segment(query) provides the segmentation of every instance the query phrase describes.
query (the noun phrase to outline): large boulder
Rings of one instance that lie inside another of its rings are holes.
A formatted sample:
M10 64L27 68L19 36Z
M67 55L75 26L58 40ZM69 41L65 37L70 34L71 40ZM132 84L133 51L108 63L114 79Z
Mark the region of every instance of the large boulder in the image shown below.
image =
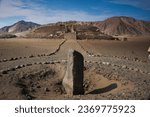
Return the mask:
M63 85L67 94L74 95L80 95L84 94L83 80L84 76L83 71L84 63L84 59L81 53L78 52L74 50L70 49L68 55L68 60L66 73L63 80Z

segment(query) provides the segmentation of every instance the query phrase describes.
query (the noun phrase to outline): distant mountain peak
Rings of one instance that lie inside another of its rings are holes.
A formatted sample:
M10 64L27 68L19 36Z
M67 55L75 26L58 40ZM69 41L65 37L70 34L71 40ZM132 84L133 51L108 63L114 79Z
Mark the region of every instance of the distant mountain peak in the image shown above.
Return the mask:
M150 21L146 21L138 20L132 17L122 16L115 16L113 17L107 18L107 19L103 21L91 22L81 22L73 21L63 22L53 23L52 25L48 24L46 25L42 25L42 26L38 28L34 28L37 29L34 31L39 33L39 35L42 31L43 33L47 32L47 34L51 34L49 33L53 31L51 30L59 29L56 31L65 30L65 27L61 26L61 24L70 25L74 25L78 26L77 29L80 25L82 27L81 30L86 29L88 29L88 26L94 26L98 27L98 28L102 33L113 36L120 35L150 35ZM32 22L28 22L23 20L21 20L10 26L6 26L0 29L0 32L18 33L21 32L26 31L35 27L39 26L41 25ZM52 29L51 26L54 26ZM60 24L60 28L59 26Z
M149 36L150 32L150 23L145 21L139 20L136 19L132 17L122 16L113 16L115 17L111 17L103 21L98 24L96 24L100 29L102 31L107 34L112 35L143 35L148 34Z
M19 20L21 21L17 21L20 22L27 22L23 20Z
M19 21L14 24L10 26L6 26L0 29L0 32L4 32L15 33L26 31L29 29L39 26L41 25L31 22L27 22L23 20L22 20L20 21Z

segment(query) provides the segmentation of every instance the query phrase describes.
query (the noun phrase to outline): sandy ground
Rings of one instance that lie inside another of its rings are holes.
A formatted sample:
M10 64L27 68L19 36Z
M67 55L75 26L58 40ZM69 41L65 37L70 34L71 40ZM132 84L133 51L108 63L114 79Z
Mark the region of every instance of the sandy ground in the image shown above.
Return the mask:
M112 56L121 57L128 57L130 59L138 59L142 61L147 61L148 53L147 51L149 46L150 46L150 40L149 42L150 38L149 40L137 41L139 40L120 42L122 41L104 41L106 40L100 41L96 40L94 41L90 40L86 41L82 41L80 42L81 44L85 49L86 50L90 53L93 53L105 56L109 56L114 57Z
M142 39L132 39L128 41L124 42L118 41L109 41L87 40L89 41L64 40L26 39L16 39L0 40L0 89L0 99L150 99L150 85L149 87L150 79L150 61L148 61L148 55L147 50L150 45L150 39L147 38ZM84 66L85 64L84 73L84 81L85 95L77 95L75 96L67 95L62 85L62 80L66 71L67 57L69 47L75 49L83 54L85 59Z
M32 55L36 56L37 55L44 54L48 54L52 52L62 41L63 40L52 40L50 41L46 39L1 39L0 42L0 59L6 59L14 57L26 57Z

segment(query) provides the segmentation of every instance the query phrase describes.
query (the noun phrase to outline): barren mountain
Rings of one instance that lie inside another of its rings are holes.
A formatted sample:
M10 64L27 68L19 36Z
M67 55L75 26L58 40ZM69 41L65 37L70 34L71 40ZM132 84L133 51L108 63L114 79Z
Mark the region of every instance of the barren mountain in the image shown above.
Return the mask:
M32 35L36 36L48 37L48 39L51 35L51 37L56 36L57 38L57 35L61 34L61 36L63 36L63 32L64 34L66 30L66 27L70 29L72 25L77 34L77 38L80 39L96 39L108 38L112 38L108 36L112 36L119 35L117 36L140 35L150 35L150 22L148 21L144 21L135 19L131 17L120 16L116 17L112 17L107 19L103 21L93 22L79 22L75 21L69 22L60 22L39 27L32 32Z
M30 31L27 35L27 37L44 38L64 38L64 34L66 33L73 32L71 31L76 32L77 38L78 39L105 39L110 40L115 39L112 36L102 33L98 27L94 26L92 22L82 22L72 21L68 21L66 22L61 22L40 26Z
M123 17L112 17L100 22L95 22L94 25L100 28L101 31L109 35L149 35L150 33L150 22L146 21L139 20L129 17L121 16Z
M131 17L119 16L121 17L112 17L107 19L103 21L93 22L84 22L72 21L62 22L52 23L45 25L41 25L41 26L38 24L30 22L20 21L10 26L7 26L0 29L0 32L11 33L15 33L18 37L18 35L21 36L40 38L63 38L64 34L64 33L71 32L71 30L74 30L76 32L78 40L79 39L111 39L113 35L114 36L115 36L142 35L150 35L150 22L148 21L144 21L135 19Z
M20 21L10 26L6 26L0 29L0 32L11 33L16 33L26 31L32 28L39 26L40 25L32 22L26 22L22 20L23 21Z

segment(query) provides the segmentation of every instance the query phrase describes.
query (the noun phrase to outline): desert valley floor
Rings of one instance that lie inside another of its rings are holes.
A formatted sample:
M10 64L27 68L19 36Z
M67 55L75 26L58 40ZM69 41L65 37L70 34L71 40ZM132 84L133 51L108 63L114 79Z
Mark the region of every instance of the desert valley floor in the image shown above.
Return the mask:
M150 37L141 38L143 37L138 37L136 38L129 38L128 41L117 41L95 40L77 40L51 39L26 39L22 38L8 39L1 39L0 43L0 99L150 99L150 62L148 59L148 54L147 50L150 45ZM74 49L82 53L84 57L84 81L85 95L74 95L76 96L67 95L64 90L62 84L62 80L64 76L66 70L67 60L67 55L70 48Z

